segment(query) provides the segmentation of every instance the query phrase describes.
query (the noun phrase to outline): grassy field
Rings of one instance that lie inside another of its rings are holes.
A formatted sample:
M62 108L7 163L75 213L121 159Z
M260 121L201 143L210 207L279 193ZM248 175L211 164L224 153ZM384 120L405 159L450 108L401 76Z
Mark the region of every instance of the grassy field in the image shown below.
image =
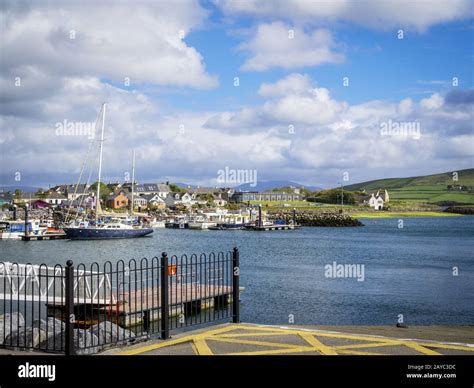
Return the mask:
M390 200L413 202L421 202L433 204L445 202L453 202L461 204L474 204L474 194L463 191L455 191L446 189L448 185L455 185L474 186L474 169L456 171L458 180L453 180L454 172L425 176L405 178L393 178L370 181L346 186L346 189L352 191L366 190L368 191L380 188L386 188L389 192Z
M381 211L374 213L375 212L360 213L356 213L350 214L351 217L356 218L397 218L418 217L442 217L463 216L459 214L436 212L425 212L421 211L417 212L387 212Z

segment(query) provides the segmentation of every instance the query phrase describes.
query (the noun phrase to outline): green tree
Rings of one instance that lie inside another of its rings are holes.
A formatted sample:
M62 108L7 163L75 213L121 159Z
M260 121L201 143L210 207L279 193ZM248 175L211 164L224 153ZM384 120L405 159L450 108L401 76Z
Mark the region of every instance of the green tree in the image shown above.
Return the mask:
M48 194L44 192L43 188L39 188L35 194L38 198L46 198L47 195Z
M338 189L331 189L327 190L320 191L313 196L307 199L310 202L315 202L333 204L340 204L342 195L343 193L343 198L344 204L354 204L355 202L354 193L347 191L342 192L342 190Z
M107 199L107 198L112 191L107 185L102 182L100 184L100 199L105 202ZM97 182L96 182L91 185L90 190L93 190L91 191L96 192L97 188Z
M21 199L22 194L22 190L20 189L16 189L14 192L14 199L18 200Z
M169 184L170 190L173 192L184 192L185 190L179 186L178 186L175 184Z

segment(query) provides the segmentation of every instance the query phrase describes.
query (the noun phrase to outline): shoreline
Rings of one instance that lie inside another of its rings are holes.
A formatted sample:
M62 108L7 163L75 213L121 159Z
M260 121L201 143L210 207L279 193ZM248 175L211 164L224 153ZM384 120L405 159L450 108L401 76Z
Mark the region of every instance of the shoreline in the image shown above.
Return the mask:
M366 212L368 213L349 213L349 216L355 218L392 218L409 217L413 218L434 217L463 217L463 214L452 213L423 211L417 212L397 212L389 213L391 212L372 213Z

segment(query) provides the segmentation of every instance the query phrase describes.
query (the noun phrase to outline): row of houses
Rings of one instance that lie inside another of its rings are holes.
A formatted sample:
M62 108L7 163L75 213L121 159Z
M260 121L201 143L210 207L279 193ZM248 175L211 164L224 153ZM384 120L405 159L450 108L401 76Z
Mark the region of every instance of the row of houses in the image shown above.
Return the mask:
M292 192L265 191L261 192L236 192L230 188L190 188L182 192L173 192L168 183L146 183L144 184L136 184L133 197L134 207L140 209L155 208L159 209L172 208L181 205L189 207L195 205L209 205L221 207L230 202L239 203L246 203L250 201L278 201L291 202L304 200L304 196L296 189ZM95 192L90 185L80 184L82 185L62 185L56 186L44 193L22 193L17 196L11 193L0 193L0 206L6 204L20 204L29 203L36 207L52 206L82 208L95 208ZM103 204L107 208L116 209L129 208L132 200L131 189L131 183L111 183L107 185L110 192ZM377 210L382 210L390 200L387 190L381 189L357 196L356 200L360 204L369 206Z
M168 183L146 183L144 184L135 184L133 200L135 208L172 208L178 205L192 206L198 204L204 205L209 204L216 206L224 206L230 201L235 190L228 188L190 188L183 192L172 191ZM43 193L32 193L22 192L17 195L10 193L0 193L0 206L6 204L11 205L15 203L19 205L29 203L37 207L52 206L81 208L95 208L95 201L96 192L91 185L82 184L78 185L61 185L55 186ZM101 200L103 206L114 209L129 208L132 200L132 183L107 183L110 194Z

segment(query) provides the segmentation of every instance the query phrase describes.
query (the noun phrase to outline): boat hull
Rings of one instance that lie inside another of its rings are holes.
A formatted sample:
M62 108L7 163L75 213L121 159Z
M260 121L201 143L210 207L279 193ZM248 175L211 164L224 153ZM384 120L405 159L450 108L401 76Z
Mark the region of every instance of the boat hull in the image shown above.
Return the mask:
M149 228L137 229L119 229L115 230L109 229L83 228L63 228L64 231L69 239L80 240L103 239L115 239L134 238L143 237L153 233L153 229Z
M245 229L246 224L239 224L225 223L223 224L217 224L216 226L207 228L210 230L241 230Z

